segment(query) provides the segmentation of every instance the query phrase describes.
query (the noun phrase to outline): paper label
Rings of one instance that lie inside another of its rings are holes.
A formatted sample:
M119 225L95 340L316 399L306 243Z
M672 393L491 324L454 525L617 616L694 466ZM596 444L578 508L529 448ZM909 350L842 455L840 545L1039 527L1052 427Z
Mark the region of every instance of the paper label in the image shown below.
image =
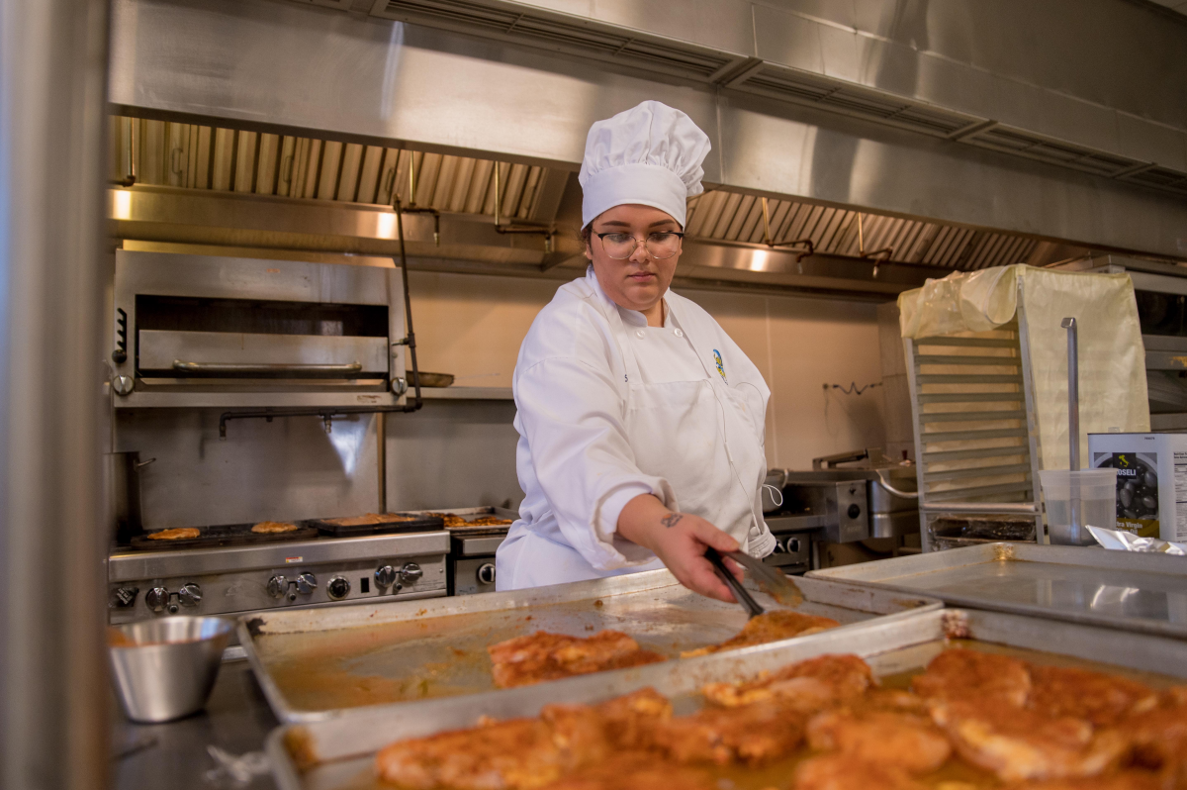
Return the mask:
M1160 521L1157 453L1142 453L1120 452L1116 453L1095 453L1093 457L1093 468L1117 468L1117 498L1116 502L1117 528L1142 537L1160 537ZM1187 453L1184 453L1184 498L1187 499ZM1176 499L1179 490L1176 485ZM1176 480L1178 475L1176 466Z
M1187 452L1177 452L1173 452L1174 466L1175 527L1174 535L1169 537L1177 542L1187 540Z

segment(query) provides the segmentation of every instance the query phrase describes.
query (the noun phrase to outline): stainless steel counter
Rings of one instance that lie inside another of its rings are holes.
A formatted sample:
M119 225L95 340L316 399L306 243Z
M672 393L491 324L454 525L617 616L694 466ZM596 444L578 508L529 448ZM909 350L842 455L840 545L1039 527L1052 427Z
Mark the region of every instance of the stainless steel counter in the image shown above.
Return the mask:
M126 720L112 699L111 754L126 754L112 759L112 787L116 790L156 790L161 787L214 789L221 787L239 790L271 790L276 787L271 773L254 776L249 784L239 785L209 783L205 774L217 766L207 751L207 745L214 745L237 756L250 751L262 751L267 734L278 724L255 680L246 660L224 662L205 711L178 721L153 725L137 725Z

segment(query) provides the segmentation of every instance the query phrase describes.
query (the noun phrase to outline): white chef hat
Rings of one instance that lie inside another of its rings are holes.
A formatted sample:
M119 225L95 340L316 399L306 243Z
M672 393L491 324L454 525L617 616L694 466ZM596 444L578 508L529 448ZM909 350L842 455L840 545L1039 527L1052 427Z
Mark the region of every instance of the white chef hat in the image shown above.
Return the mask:
M583 228L607 209L624 204L642 204L666 211L684 228L686 217L686 199L702 192L703 162L711 147L708 136L685 113L650 99L607 120L595 122L589 130L579 180L583 190Z

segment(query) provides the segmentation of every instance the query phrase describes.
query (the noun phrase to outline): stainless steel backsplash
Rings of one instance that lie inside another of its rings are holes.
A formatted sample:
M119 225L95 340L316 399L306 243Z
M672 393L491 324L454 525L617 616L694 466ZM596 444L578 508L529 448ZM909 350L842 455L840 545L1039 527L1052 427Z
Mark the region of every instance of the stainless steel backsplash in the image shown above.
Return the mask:
M371 414L334 420L328 434L319 418L305 417L230 422L226 440L218 439L219 409L146 409L118 411L115 418L115 451L138 451L142 462L157 459L141 469L143 523L146 529L253 522L268 519L286 520L367 512L377 509L375 418ZM522 496L515 473L514 402L429 400L420 412L387 417L387 489L389 510L486 505L518 506Z

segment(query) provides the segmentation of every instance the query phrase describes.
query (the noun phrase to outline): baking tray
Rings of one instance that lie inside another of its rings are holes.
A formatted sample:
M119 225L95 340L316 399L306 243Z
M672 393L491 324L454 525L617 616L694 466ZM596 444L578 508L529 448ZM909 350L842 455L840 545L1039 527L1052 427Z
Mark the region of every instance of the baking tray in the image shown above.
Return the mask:
M681 587L669 571L661 569L588 581L521 590L425 600L269 612L241 617L237 634L272 709L282 722L307 722L329 717L337 710L386 703L407 703L419 700L494 691L487 645L540 630L585 636L606 628L623 631L636 639L642 647L676 659L681 652L733 638L748 619L741 606L708 599ZM799 581L805 600L798 611L834 618L845 626L882 616L891 619L942 606L937 600L827 581ZM754 596L765 606L779 608L771 598L756 591ZM816 638L811 634L792 641Z
M295 531L280 533L254 533L250 530L257 522L245 524L196 527L201 533L198 538L177 540L154 540L147 537L148 533L133 537L130 542L130 547L135 550L144 551L175 550L282 542L297 540L307 540L318 536L318 531L300 522L295 522L299 528Z
M433 531L444 529L444 524L442 518L415 513L391 513L383 515L392 517L415 516L410 520L395 520L376 523L348 526L330 523L327 519L313 519L303 522L304 525L314 528L321 534L333 537L354 537L370 535Z
M1056 546L997 542L809 572L809 578L870 585L880 589L936 597L952 605L1038 616L1187 639L1187 558L1156 554L1110 551L1095 547Z
M279 790L380 790L388 787L374 779L371 766L376 751L394 740L429 735L441 731L474 726L481 715L502 718L537 715L544 705L560 702L593 703L649 686L672 699L677 714L686 714L699 707L699 688L707 682L734 681L819 655L853 653L865 658L878 678L900 678L920 671L955 637L972 640L968 647L1012 654L1038 664L1058 664L1114 671L1161 689L1187 677L1187 642L1153 635L1117 632L1109 629L994 612L949 609L919 612L907 617L872 622L860 628L835 629L812 637L686 660L573 678L546 684L472 696L344 711L317 722L279 726L268 737L266 747ZM787 785L790 776L751 775L743 769L732 784L738 790Z

